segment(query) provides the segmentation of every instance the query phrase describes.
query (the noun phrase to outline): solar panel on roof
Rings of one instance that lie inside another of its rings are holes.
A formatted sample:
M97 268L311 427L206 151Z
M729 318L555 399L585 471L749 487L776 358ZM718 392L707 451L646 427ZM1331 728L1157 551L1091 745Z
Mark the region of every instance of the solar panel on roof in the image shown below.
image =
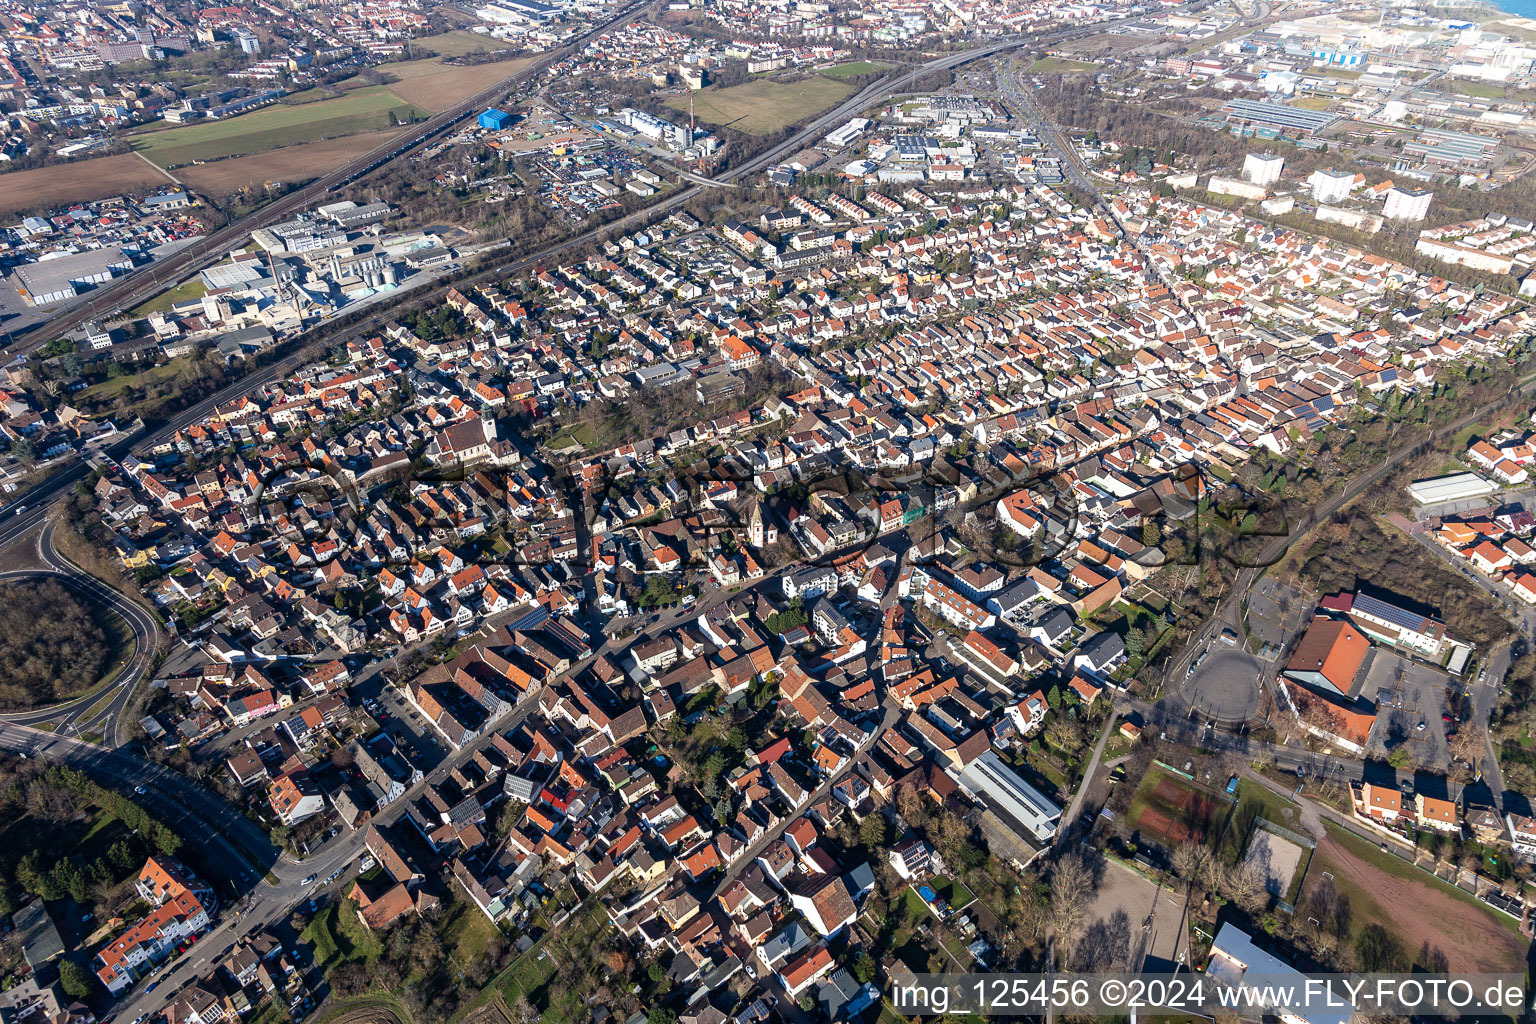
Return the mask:
M1425 621L1424 617L1365 594L1357 594L1353 606L1355 611L1376 617L1398 626L1421 633Z

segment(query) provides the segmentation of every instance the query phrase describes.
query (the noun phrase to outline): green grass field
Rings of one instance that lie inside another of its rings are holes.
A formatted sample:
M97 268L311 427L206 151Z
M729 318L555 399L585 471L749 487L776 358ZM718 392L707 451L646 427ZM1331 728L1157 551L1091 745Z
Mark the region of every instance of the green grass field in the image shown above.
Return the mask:
M1089 62L1053 57L1042 57L1027 68L1025 73L1032 74L1067 73L1077 73L1097 70L1097 65Z
M303 102L280 103L226 120L145 131L131 136L131 147L161 167L181 166L196 161L257 153L290 145L387 128L393 119L400 122L426 117L426 113L395 95L386 86L372 86L353 90L346 95ZM301 93L291 98L301 100L310 93Z
M965 885L956 879L936 876L928 880L928 885L940 896L948 902L952 911L959 911L974 901L975 897Z
M368 931L353 914L348 921L342 914L352 915L352 911L337 903L332 903L315 915L300 935L300 940L312 946L314 964L326 973L347 962L367 960L377 956L380 952L379 939Z
M466 964L483 956L487 944L497 932L496 926L476 907L465 900L455 899L440 927L440 932L444 945L458 962Z
M885 62L857 61L847 63L823 70L821 74L841 81L858 76L887 70L891 65Z
M1220 854L1230 861L1234 861L1242 854L1256 818L1262 817L1277 825L1300 831L1299 809L1296 804L1247 779L1240 779L1237 792L1238 802L1233 811L1222 839Z
M596 446L597 440L593 430L585 424L573 424L562 428L550 437L546 444L553 450L559 450L571 440L588 451Z
M1536 91L1515 89L1506 91L1506 86L1495 82L1485 82L1462 79L1449 79L1447 87L1455 93L1480 98L1512 102L1529 103L1536 99Z
M130 316L143 317L156 312L167 312L177 303L202 298L208 290L200 277L183 283L158 295L131 310Z
M188 362L187 357L179 357L137 373L108 379L81 390L72 400L77 404L88 405L112 400L131 387L148 387L174 378Z
M454 30L440 35L420 38L413 41L413 46L430 52L439 56L454 57L474 53L488 52L508 48L508 44L500 40L466 30Z
M1353 942L1372 924L1396 938L1406 956L1415 960L1425 943L1448 956L1450 970L1520 970L1529 941L1519 934L1519 922L1495 911L1471 895L1432 876L1332 822L1325 822L1327 837L1335 846L1321 845L1312 857L1298 913L1306 912L1306 901L1319 886L1330 883L1348 907L1348 941Z
M692 93L697 119L713 125L729 127L753 135L770 134L820 113L848 96L852 91L852 86L821 76L790 82L762 79L720 90L708 89ZM667 106L686 113L690 97L685 95L668 99Z
M1300 109L1315 111L1327 111L1330 107L1333 101L1324 97L1313 96L1293 99L1290 105Z

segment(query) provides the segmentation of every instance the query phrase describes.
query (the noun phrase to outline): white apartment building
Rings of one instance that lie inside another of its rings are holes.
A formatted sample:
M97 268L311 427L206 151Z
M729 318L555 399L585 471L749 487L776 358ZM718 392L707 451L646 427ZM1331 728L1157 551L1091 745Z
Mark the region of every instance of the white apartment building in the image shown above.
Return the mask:
M1432 198L1432 193L1427 190L1404 189L1395 186L1387 191L1382 213L1389 220L1422 221L1426 218Z
M1284 158L1278 154L1260 153L1250 153L1245 156L1243 168L1243 177L1257 186L1268 186L1279 182L1284 164Z
M1309 177L1309 184L1313 199L1320 203L1335 203L1348 199L1354 180L1354 175L1347 172L1328 170L1317 170Z

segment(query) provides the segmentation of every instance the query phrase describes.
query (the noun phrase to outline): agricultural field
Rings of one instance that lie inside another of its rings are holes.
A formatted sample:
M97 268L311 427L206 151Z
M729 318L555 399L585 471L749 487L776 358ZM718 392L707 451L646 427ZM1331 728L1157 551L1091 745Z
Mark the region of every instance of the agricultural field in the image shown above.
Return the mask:
M168 168L208 160L266 152L284 146L382 129L393 124L427 117L427 113L382 85L356 89L342 96L295 103L279 103L231 119L153 130L131 136L133 148L160 166ZM312 90L294 97L301 98L320 91Z
M1450 972L1521 970L1529 941L1519 935L1517 922L1494 911L1469 894L1443 882L1344 829L1330 824L1312 859L1297 914L1315 916L1321 913L1342 924L1346 944L1355 945L1368 930L1379 937L1384 932L1396 940L1402 960L1418 960L1424 950L1442 955ZM1324 905L1343 910L1328 914L1320 909Z
M1154 766L1146 775L1131 802L1126 816L1130 826L1146 837L1172 846L1187 841L1202 841L1219 827L1227 807L1219 798L1182 779Z
M789 83L763 79L720 90L708 89L692 93L696 118L713 125L727 127L753 135L768 135L820 113L847 97L853 90L851 86L822 76L816 76ZM668 99L667 106L686 113L690 97L685 95Z
M842 81L858 76L880 72L887 70L891 65L885 62L857 61L835 66L821 71L822 75Z
M425 50L442 57L455 57L476 53L491 52L509 48L509 44L490 36L460 29L434 36L418 38L412 41L412 48Z
M1054 57L1042 57L1025 69L1025 73L1031 74L1076 73L1093 71L1097 70L1097 65L1090 62Z
M9 173L0 174L0 213L8 214L42 208L49 208L72 202L85 202L170 183L169 176L134 154L121 154L80 160L76 162Z
M433 113L444 111L528 66L536 58L524 57L465 67L446 65L437 58L386 65L378 69L388 83L389 91L402 100Z
M381 146L397 134L400 129L386 129L381 131L367 132L322 141L289 146L248 156L242 156L184 168L177 171L177 177L194 189L213 197L228 196L248 186L259 188L266 182L293 184L317 178Z

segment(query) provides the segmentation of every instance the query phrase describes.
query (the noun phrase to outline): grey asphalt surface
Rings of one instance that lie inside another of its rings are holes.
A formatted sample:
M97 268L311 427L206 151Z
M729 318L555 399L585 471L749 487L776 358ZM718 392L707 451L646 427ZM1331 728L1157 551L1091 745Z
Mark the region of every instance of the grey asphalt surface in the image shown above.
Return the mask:
M1216 640L1193 677L1181 689L1181 698L1201 715L1222 723L1235 724L1248 720L1258 711L1262 700L1259 684L1264 678L1267 666L1261 659L1236 647L1229 647Z

